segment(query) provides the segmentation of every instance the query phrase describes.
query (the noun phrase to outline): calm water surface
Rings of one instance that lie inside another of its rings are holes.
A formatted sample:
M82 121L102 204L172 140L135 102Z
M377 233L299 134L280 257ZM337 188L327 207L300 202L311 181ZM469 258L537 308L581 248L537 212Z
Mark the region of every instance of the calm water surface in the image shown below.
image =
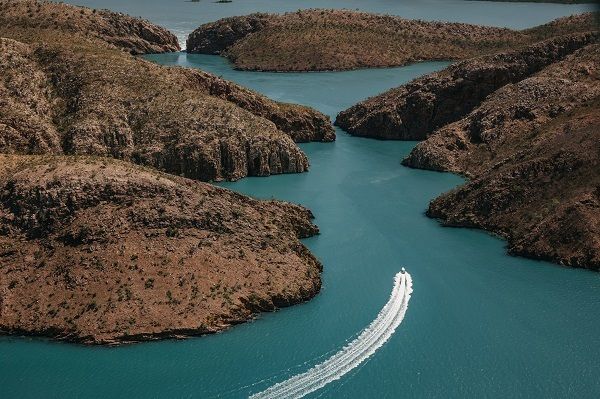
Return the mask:
M261 198L279 198L311 207L323 234L304 241L325 265L323 292L309 303L262 316L258 320L217 335L181 341L166 341L115 348L95 348L18 338L0 338L0 398L103 398L107 397L242 398L307 369L334 353L372 321L389 296L393 277L403 264L413 276L414 291L406 317L392 338L366 364L309 397L314 398L517 398L521 397L596 398L600 396L599 274L506 256L504 242L476 230L443 228L422 214L429 200L463 182L458 176L403 168L399 162L415 144L354 138L338 130L338 141L330 144L314 143L301 145L312 161L310 173L246 179L225 186ZM233 71L225 60L213 56L168 54L148 57L159 63L200 67L264 93L274 99L310 105L330 115L366 97L443 67L445 63L425 63L399 68L330 73L278 74ZM501 24L501 16L520 8L510 5L424 1L422 6L414 2L373 1L367 4L377 10L439 19L445 9L448 18ZM217 19L216 7L232 7L235 15L251 8L281 10L284 2L240 0L230 4L192 3L151 1L142 2L80 1L87 4L118 9L151 18L160 7L164 14L153 19L176 19L193 6L208 11L204 18ZM573 8L529 4L524 9L535 19L570 13ZM323 6L360 5L352 1L319 3Z

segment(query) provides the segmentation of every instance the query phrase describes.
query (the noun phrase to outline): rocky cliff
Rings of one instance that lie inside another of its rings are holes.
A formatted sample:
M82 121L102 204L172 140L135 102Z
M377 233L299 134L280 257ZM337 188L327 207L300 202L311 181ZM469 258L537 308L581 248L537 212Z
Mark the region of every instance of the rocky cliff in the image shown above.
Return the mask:
M58 339L94 344L114 344L162 338L175 338L215 332L252 318L257 312L270 310L308 300L319 291L321 265L298 240L318 233L309 211L296 205L274 201L259 201L207 184L169 175L116 160L83 157L0 155L0 333L42 335Z
M186 44L186 51L191 53L212 54L220 54L240 40L251 34L262 30L269 26L271 26L275 18L272 14L261 13L251 14L252 15L225 18L218 21L205 24L192 32L188 37Z
M104 49L102 53L86 46L76 49L45 45L29 45L9 39L1 39L0 68L4 74L2 112L0 116L0 152L84 154L113 157L155 167L168 172L200 180L238 179L249 175L264 176L269 174L303 172L308 168L307 158L287 134L280 130L268 119L255 115L228 101L201 92L189 83L190 71L162 67L124 55L120 51Z
M28 13L19 17L13 6L5 4L12 12L1 17L6 21L18 21L0 26L1 47L0 61L2 101L0 105L0 152L84 154L113 157L155 167L168 172L201 180L239 179L245 176L264 176L277 173L293 173L307 170L308 162L306 157L293 141L330 141L336 138L328 118L312 109L296 105L277 103L249 90L198 70L162 67L126 54L101 40L93 33L74 34L59 25L56 29L38 28L34 13L27 24ZM83 14L73 13L86 21L88 9L81 9ZM72 10L73 6L54 5L60 9Z
M137 54L170 52L180 50L177 38L170 32L145 20L106 10L97 10L83 7L79 7L48 1L24 0L0 0L0 24L7 30L14 28L29 28L33 26L40 31L49 30L59 30L78 35L84 34L95 37L132 53Z
M257 313L308 300L319 292L321 265L298 240L318 233L308 209L278 201L258 201L196 180L236 179L249 175L303 172L309 163L293 140L333 140L333 129L325 116L305 107L278 103L237 85L198 70L162 67L127 54L173 50L169 33L148 23L118 14L43 2L0 2L0 333L36 335L92 344L111 344L212 333L252 318Z
M424 60L457 60L513 48L541 40L556 32L558 27L569 33L591 30L595 22L589 15L563 19L554 26L521 31L456 23L446 23L404 19L399 17L342 10L320 10L316 9L283 14L258 14L227 18L201 26L189 35L187 42L187 51L192 53L221 54L229 58L237 68L247 70L282 71L346 70L356 68L397 66Z
M270 120L281 130L286 133L296 142L308 142L313 141L330 142L336 140L335 132L329 117L309 107L286 103L276 102L248 89L208 73L196 70L186 70L190 87L200 92L229 101L254 114Z
M586 33L562 36L544 41L513 51L478 57L457 63L442 71L419 78L407 84L366 100L340 113L337 117L335 123L350 134L381 139L423 140L438 128L462 118L477 106L489 95L503 86L521 81L583 47L598 40L598 32Z
M428 215L440 219L445 225L483 228L506 238L510 253L548 260L575 267L600 269L600 149L600 44L587 46L520 82L506 85L490 95L468 115L433 132L428 139L418 144L403 162L407 166L466 174L471 178L469 182L433 201L429 206Z

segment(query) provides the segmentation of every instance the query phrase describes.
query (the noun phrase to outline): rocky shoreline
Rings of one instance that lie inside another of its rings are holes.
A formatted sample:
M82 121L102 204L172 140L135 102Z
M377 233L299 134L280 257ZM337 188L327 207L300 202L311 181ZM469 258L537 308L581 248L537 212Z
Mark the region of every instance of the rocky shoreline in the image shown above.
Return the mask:
M4 84L7 96L0 119L0 152L73 154L109 156L160 169L167 172L201 180L233 180L248 176L266 176L272 174L305 172L308 168L308 159L293 141L334 141L335 135L328 117L307 107L275 102L259 94L204 72L190 69L162 67L126 54L121 49L132 52L131 43L140 43L134 32L131 40L119 40L120 48L112 48L118 34L102 33L111 38L108 44L98 39L96 33L72 34L69 30L40 28L35 19L27 20L26 16L33 18L44 12L79 16L86 21L88 17L97 15L86 9L80 15L75 7L51 3L22 2L0 4L0 10L10 10L0 17L1 56L0 67L4 75L12 78ZM121 22L126 26L130 17Z
M551 37L560 29L570 33L589 31L596 22L585 16L563 18L553 23L522 31L466 24L403 19L399 17L344 10L311 9L281 14L267 14L261 13L228 18L202 25L188 36L186 51L192 53L219 54L228 58L237 69L244 70L289 72L352 70L350 69L400 66L419 61L458 60L520 47Z
M600 35L595 32L563 36L538 43L513 51L478 57L457 63L437 73L424 76L404 85L363 101L339 113L334 123L352 135L382 139L405 140L424 140L436 130L465 116L481 103L486 97L505 85L514 84L534 74L583 47L597 41Z
M441 219L445 225L484 228L507 239L509 253L556 262L568 266L600 270L600 244L597 239L600 233L600 134L600 86L598 82L600 45L594 44L579 50L565 59L514 85L508 85L492 94L465 118L443 127L419 144L403 162L407 166L460 173L472 177L470 182L436 199L429 206L428 215Z
M56 339L89 344L113 344L214 333L252 318L255 314L306 301L319 292L321 264L298 240L317 234L319 229L311 222L312 214L302 207L277 201L258 201L224 189L106 158L51 156L0 155L0 331L7 334L43 335Z
M355 135L385 139L422 140L402 162L405 166L461 174L471 178L467 183L433 200L428 207L427 215L438 219L446 226L481 228L507 239L509 253L555 262L567 266L600 270L600 173L600 135L598 131L600 110L599 58L598 31L563 35L517 50L466 60L360 103L339 114L335 123Z
M0 333L40 336L72 342L109 345L214 333L253 318L260 312L304 302L320 292L322 265L298 240L318 234L310 210L280 201L260 201L200 182L306 171L309 162L295 142L335 140L335 134L328 117L308 107L279 103L226 80L198 70L162 67L131 55L179 50L175 37L167 31L148 22L120 14L42 1L0 1Z

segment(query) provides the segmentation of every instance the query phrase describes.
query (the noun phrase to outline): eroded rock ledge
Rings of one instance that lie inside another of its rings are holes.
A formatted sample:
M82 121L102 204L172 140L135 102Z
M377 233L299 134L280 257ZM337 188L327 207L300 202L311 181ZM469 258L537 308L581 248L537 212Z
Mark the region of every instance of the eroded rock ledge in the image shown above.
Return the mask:
M256 313L294 304L310 299L319 292L321 264L298 240L318 233L318 228L311 222L312 214L302 207L277 201L259 201L207 184L169 175L116 160L84 157L0 155L0 333L38 335L89 344L112 344L213 333L252 318Z
M339 113L334 123L352 135L385 139L410 140L423 140L438 128L462 118L476 107L489 95L503 86L521 81L583 47L598 40L599 34L594 32L570 35L547 40L518 50L470 59L453 65L437 73L428 75L374 97L370 98Z
M329 118L312 109L297 105L278 103L249 90L199 70L162 67L124 53L119 49L134 50L128 43L156 43L162 41L148 42L146 30L129 29L130 17L112 14L110 27L103 27L107 14L60 4L26 2L0 3L1 8L8 11L0 17L0 72L5 78L0 83L3 100L0 104L0 152L37 154L46 153L108 156L158 168L167 172L200 180L233 180L248 176L266 176L272 174L305 172L309 161L294 141L331 141L336 138ZM43 18L46 14L69 22L48 26ZM88 26L90 20L99 32ZM85 29L80 32L73 32L77 28Z
M522 31L457 23L447 23L404 19L399 17L344 10L334 10L312 9L283 14L256 14L227 18L201 26L188 36L186 51L193 53L220 54L230 59L238 69L270 71L307 71L344 70L371 67L385 67L405 65L412 62L431 60L458 60L514 48L547 38L559 31L566 33L587 31L595 27L595 21L588 15L564 18L554 23Z

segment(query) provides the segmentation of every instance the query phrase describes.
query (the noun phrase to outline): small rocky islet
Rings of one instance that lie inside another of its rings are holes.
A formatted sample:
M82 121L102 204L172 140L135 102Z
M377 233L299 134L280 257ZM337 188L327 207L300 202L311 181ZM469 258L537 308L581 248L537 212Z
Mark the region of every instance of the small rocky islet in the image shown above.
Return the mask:
M158 66L134 55L179 51L176 36L150 22L116 13L44 1L0 1L0 293L0 331L7 334L37 335L89 344L115 344L214 333L250 319L258 313L307 301L320 291L322 265L299 240L319 233L309 209L279 201L259 201L204 182L307 171L309 161L296 143L336 140L330 118L308 107L276 102L241 86L200 70ZM403 163L408 166L463 173L472 180L432 202L427 213L448 225L484 228L508 239L511 253L555 261L570 266L599 269L598 92L598 34L591 14L568 18L525 31L420 21L345 11L311 10L279 16L263 14L227 19L201 27L188 38L188 52L224 53L242 69L281 70L317 70L399 65L420 60L465 59L460 63L352 107L338 116L336 123L354 135L386 134L385 139L424 139ZM291 40L300 46L308 38L334 49L342 30L355 40L353 50L326 55L310 48L319 58L303 59L304 49L289 47L294 56L286 58L268 48ZM405 43L373 59L373 49L351 35L379 36L395 28ZM259 45L266 53L252 52Z

